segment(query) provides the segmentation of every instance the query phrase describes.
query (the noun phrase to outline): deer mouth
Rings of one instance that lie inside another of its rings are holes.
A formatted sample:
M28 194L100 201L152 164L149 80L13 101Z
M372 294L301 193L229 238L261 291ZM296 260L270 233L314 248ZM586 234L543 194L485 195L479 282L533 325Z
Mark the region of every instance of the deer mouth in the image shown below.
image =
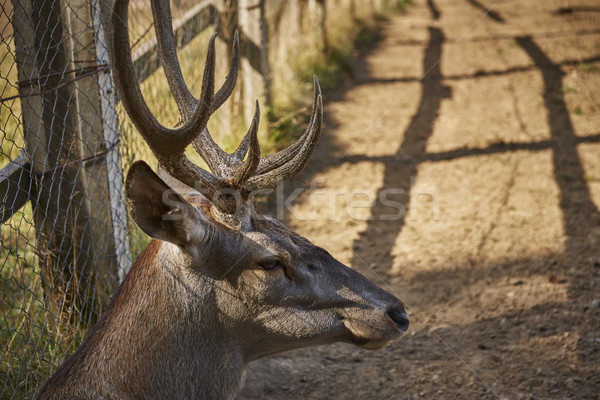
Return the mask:
M351 332L350 337L350 343L359 347L366 350L377 350L383 348L389 344L400 335L393 337L372 337L364 336Z
M364 349L371 350L376 350L384 347L394 340L400 337L406 329L403 327L399 327L395 321L386 316L377 322L370 320L346 319L342 321L349 335L349 342Z
M393 340L371 339L363 338L352 335L351 339L351 343L363 349L368 350L377 350L382 348L388 345Z

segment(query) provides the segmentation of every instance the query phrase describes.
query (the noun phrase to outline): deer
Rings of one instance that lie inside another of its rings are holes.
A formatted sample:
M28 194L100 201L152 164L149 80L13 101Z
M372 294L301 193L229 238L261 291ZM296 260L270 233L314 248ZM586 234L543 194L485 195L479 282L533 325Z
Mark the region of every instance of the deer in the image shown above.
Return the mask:
M260 111L257 101L254 117L238 148L231 154L217 146L206 126L210 116L228 99L234 89L239 61L239 36L236 31L228 75L215 94L215 33L209 40L199 99L192 95L183 78L176 52L168 0L151 1L159 54L165 74L182 119L173 129L161 125L149 109L135 77L128 34L128 0L116 0L113 6L111 40L112 52L111 67L118 95L128 115L158 160L158 173L142 160L134 162L127 173L125 190L132 219L153 240L137 259L94 327L86 335L82 343L45 384L36 399L233 399L243 386L246 366L255 360L302 347L344 342L375 351L406 333L410 322L403 302L305 238L291 231L281 222L256 210L254 191L274 188L280 181L293 177L307 164L321 133L323 113L322 92L315 76L312 109L306 129L296 142L276 153L262 158L257 136ZM205 169L190 161L184 152L190 143L209 168Z

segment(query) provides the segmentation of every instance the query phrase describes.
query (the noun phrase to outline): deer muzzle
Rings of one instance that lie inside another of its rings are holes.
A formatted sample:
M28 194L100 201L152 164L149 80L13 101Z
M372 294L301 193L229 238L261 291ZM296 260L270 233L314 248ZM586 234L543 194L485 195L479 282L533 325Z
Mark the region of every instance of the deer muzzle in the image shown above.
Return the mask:
M362 348L371 350L380 349L399 337L408 330L409 324L409 318L402 304L398 303L391 306L373 309L354 309L341 319L349 334L349 342Z

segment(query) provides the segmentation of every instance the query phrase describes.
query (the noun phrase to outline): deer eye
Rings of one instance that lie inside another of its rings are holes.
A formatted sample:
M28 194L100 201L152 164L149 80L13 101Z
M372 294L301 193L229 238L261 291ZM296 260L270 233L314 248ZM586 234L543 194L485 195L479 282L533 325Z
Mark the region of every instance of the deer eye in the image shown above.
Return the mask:
M283 263L278 259L270 259L268 260L262 261L258 263L259 267L264 270L269 271L273 271L278 269L283 268Z

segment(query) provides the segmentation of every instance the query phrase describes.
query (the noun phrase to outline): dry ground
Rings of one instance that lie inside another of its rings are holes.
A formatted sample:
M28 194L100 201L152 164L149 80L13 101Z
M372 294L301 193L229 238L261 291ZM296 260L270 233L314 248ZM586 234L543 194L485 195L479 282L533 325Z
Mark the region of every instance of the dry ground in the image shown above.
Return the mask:
M358 59L353 83L325 101L327 125L316 157L295 187L309 188L296 199L286 218L289 225L402 299L408 305L413 325L404 339L373 353L344 344L300 350L251 364L241 399L600 399L600 5L598 1L416 0L407 13L382 24L379 42ZM396 218L399 207L389 207L391 201L404 204L409 212L404 218ZM553 13L568 4L571 13ZM376 200L380 194L388 204ZM483 14L494 3L492 12Z

